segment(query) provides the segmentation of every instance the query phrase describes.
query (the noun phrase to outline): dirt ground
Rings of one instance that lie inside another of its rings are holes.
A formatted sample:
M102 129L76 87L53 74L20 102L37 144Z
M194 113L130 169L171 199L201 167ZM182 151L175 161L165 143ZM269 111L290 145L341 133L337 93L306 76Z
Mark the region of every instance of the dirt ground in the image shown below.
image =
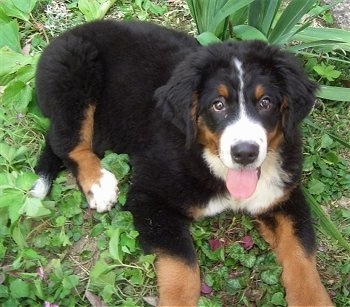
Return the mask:
M344 0L344 1L338 4L332 9L332 13L337 27L345 29L350 29L350 0ZM335 1L333 0L324 0L325 4L329 4Z

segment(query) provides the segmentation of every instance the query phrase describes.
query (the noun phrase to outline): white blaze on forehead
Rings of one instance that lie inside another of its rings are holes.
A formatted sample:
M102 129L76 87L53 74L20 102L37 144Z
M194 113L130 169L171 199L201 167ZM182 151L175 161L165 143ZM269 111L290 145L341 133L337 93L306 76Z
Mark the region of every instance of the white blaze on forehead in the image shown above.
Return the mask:
M255 144L259 146L259 154L256 160L251 167L259 167L263 162L267 153L267 133L263 126L247 115L243 90L244 92L244 73L242 63L237 58L233 58L232 63L234 65L239 83L238 88L238 103L239 113L238 118L231 122L224 130L220 138L219 155L223 163L226 167L231 169L241 167L241 166L234 162L231 155L231 148L239 143L244 142Z
M242 62L237 59L238 58L233 58L232 62L235 67L237 71L237 75L239 82L238 96L239 102L240 107L244 105L244 99L243 90L244 86L243 79L243 73Z

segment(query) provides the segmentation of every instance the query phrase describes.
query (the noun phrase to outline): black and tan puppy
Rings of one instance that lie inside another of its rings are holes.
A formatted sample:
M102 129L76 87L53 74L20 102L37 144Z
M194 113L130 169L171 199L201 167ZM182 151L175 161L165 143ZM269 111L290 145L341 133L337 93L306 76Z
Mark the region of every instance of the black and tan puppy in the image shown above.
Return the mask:
M326 306L332 304L316 270L315 257L315 237L308 208L300 188L301 166L301 145L298 125L311 109L314 101L315 84L309 81L294 57L274 47L261 42L224 43L201 47L188 35L147 23L102 21L83 25L71 30L52 41L44 52L38 65L37 80L38 101L43 114L51 119L45 147L37 166L38 180L32 190L33 195L44 197L62 165L72 171L91 208L95 208L100 212L110 210L117 198L117 181L111 173L101 167L100 158L106 150L130 154L132 169L132 180L126 206L131 211L145 251L157 253L156 267L160 298L159 305L170 306L197 305L200 293L200 275L189 227L192 221L203 216L213 215L228 209L247 212L259 221L261 233L274 249L283 268L282 278L286 291L286 300L290 306Z

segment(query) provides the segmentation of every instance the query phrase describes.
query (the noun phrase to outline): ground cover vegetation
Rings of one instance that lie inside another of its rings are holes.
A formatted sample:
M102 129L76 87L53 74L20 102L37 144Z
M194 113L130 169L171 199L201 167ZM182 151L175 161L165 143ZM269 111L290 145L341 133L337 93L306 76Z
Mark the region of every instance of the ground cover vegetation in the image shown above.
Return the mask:
M312 207L319 242L318 265L325 285L337 306L349 306L350 272L349 242L350 238L350 133L349 85L350 81L350 33L332 28L333 21L328 9L318 1L275 1L243 0L201 1L187 0L156 1L146 0L2 0L0 4L0 266L0 305L5 306L77 306L102 305L119 306L148 306L154 304L156 293L153 255L144 255L137 242L138 233L133 227L131 214L122 210L128 187L129 164L127 156L107 153L103 161L105 167L113 172L121 182L121 193L116 207L110 213L100 214L90 210L69 173L63 171L54 183L51 195L42 201L30 197L28 191L36 178L33 169L44 142L44 134L49 124L36 107L34 74L38 58L50 39L72 26L98 18L151 20L156 23L178 28L197 36L202 45L219 40L256 38L279 44L295 53L301 58L310 77L323 85L315 109L303 125L305 147L304 166L304 189ZM254 220L246 216L226 213L217 217L203 220L193 225L192 232L201 266L202 286L201 306L285 306L284 291L279 279L281 271L273 255L254 227Z

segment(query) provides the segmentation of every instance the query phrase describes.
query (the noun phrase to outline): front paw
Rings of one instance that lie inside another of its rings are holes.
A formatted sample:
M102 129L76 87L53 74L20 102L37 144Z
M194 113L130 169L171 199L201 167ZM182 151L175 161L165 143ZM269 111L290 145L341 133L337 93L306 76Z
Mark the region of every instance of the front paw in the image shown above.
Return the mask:
M114 175L110 172L105 169L101 169L102 174L98 181L92 184L87 194L87 198L89 205L90 209L95 209L99 212L103 212L110 211L116 202L118 195L118 188L117 186L118 182Z

